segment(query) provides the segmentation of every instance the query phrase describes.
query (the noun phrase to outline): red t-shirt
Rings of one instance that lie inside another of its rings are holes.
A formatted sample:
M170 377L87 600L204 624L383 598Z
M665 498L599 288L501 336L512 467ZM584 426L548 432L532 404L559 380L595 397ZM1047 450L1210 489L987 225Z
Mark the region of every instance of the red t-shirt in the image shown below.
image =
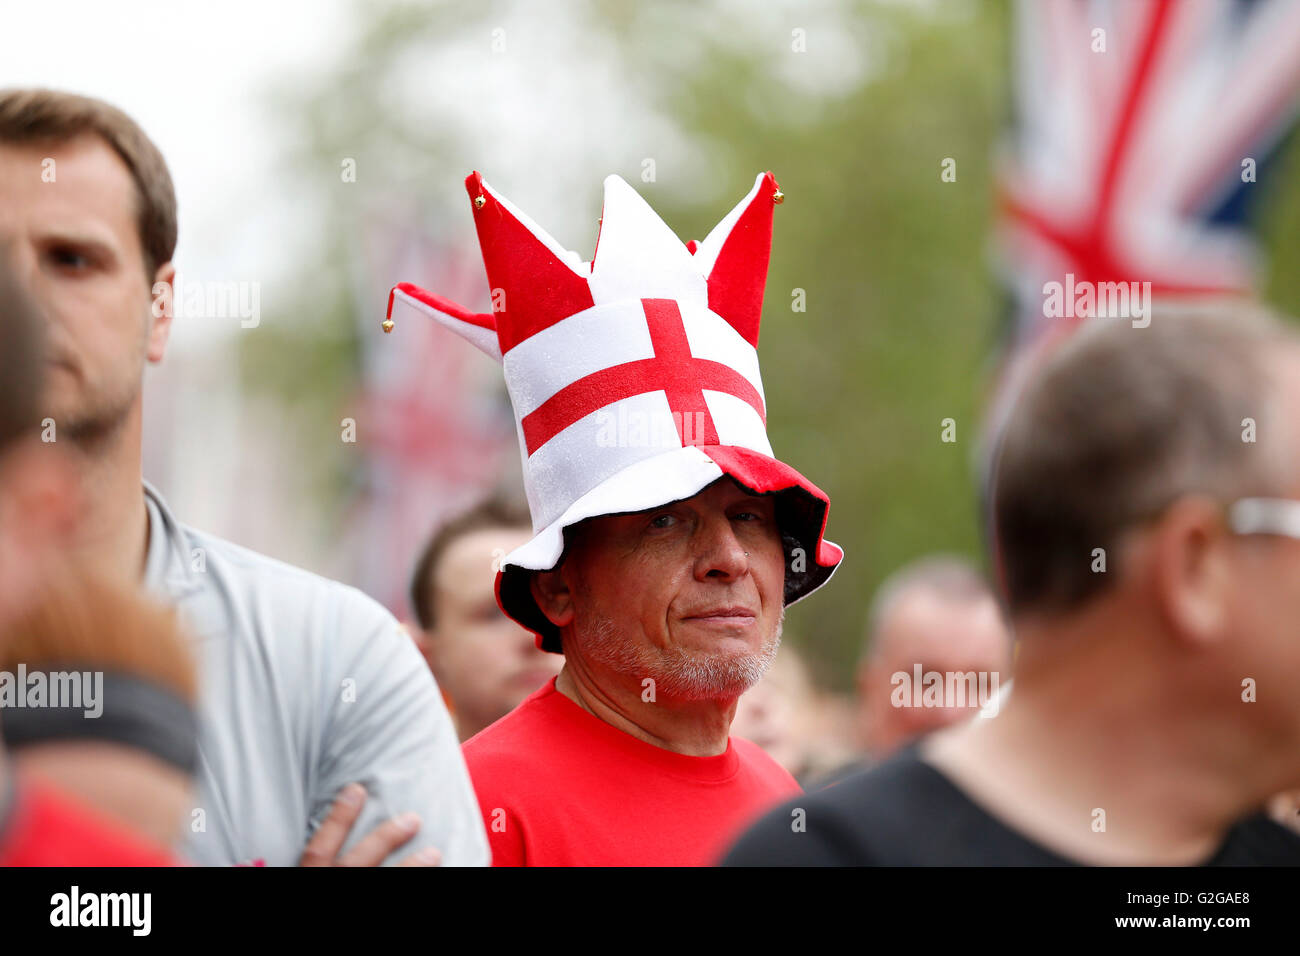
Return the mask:
M25 866L174 866L179 863L169 852L103 816L97 811L61 793L47 784L28 778L19 778L7 817L0 820L0 867Z
M646 743L600 720L555 689L554 678L509 714L466 742L463 751L479 801L496 866L676 866L713 864L746 825L772 806L802 791L791 775L752 742L732 737L724 754L706 757L683 755Z

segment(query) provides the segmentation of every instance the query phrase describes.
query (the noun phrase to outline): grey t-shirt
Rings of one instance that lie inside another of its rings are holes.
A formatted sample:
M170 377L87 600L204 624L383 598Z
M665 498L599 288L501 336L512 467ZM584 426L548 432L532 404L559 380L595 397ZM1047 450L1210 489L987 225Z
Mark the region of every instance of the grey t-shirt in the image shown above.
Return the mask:
M346 783L361 782L369 793L364 810L348 838L348 847L387 818L409 810L421 816L420 833L386 860L389 865L428 845L442 850L443 865L486 865L490 858L482 820L450 718L426 664L395 619L378 603L356 590L178 524L157 490L144 484L150 531L144 583L152 595L176 607L195 642L200 681L200 760L195 801L181 853L195 864L293 865L338 792Z

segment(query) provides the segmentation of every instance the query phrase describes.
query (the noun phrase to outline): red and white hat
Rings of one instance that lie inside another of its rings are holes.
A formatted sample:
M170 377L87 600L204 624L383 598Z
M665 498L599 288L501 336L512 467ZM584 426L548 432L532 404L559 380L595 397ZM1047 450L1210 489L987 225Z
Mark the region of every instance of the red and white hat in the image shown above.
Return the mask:
M406 305L432 317L502 363L516 419L534 538L505 557L496 581L497 600L506 614L537 635L539 648L560 652L560 635L531 598L529 572L555 568L564 553L564 529L590 517L641 511L691 497L725 474L755 494L774 494L787 558L784 600L788 606L829 581L844 552L823 537L829 499L795 469L775 459L766 434L766 411L756 349L771 243L773 206L784 199L770 171L759 176L749 194L702 241L683 244L634 190L616 174L605 179L603 217L592 262L566 249L473 172L466 181L492 294L492 314L478 314L405 282L391 290L385 330L391 330L395 305Z

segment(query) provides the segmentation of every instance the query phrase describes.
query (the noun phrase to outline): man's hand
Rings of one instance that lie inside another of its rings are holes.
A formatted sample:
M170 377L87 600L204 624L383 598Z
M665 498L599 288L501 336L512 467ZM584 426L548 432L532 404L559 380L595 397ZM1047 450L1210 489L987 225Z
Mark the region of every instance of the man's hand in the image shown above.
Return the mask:
M339 854L365 803L366 791L360 784L351 783L340 791L330 812L306 846L300 858L299 866L377 866L398 847L410 841L419 830L420 820L415 813L405 813L381 824L360 840L343 857ZM430 846L404 859L399 866L437 866L441 861L441 852Z

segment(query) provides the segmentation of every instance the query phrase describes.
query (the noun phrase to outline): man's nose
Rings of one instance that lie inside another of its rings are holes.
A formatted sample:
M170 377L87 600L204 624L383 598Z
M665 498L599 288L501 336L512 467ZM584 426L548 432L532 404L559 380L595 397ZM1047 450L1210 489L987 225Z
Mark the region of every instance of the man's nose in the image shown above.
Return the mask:
M737 536L730 520L725 516L710 518L702 522L699 532L699 547L696 563L696 577L702 580L709 577L732 579L743 575L748 569L749 555Z

